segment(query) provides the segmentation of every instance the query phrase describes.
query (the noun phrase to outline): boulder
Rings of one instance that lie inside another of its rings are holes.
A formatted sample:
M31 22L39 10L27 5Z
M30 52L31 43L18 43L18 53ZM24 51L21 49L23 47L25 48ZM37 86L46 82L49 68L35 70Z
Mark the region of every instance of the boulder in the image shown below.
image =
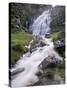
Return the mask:
M55 56L48 56L48 57L44 59L42 63L39 65L40 69L44 70L45 69L49 67L55 67L57 63L58 65L59 61Z
M59 40L58 40L54 42L54 45L57 52L63 57L65 57L65 40L63 39Z
M55 47L58 48L56 47L61 47L65 46L65 40L63 39L59 40L58 40L54 42Z

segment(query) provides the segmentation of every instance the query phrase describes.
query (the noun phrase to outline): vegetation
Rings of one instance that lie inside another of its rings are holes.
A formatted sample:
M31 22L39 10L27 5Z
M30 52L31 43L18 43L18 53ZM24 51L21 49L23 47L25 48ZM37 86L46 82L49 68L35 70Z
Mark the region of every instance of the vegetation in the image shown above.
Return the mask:
M62 77L63 78L65 78L64 74L65 76L65 61L63 60L61 61L57 64L53 64L55 65L51 64L51 65L47 67L48 68L43 71L44 73L41 75L44 77L46 77L50 79L54 77L54 75L58 75ZM51 68L51 66L52 66L52 67Z
M58 31L60 32L55 32L51 34L51 37L53 41L60 40L60 39L64 39L65 37L65 32L63 31Z
M10 10L9 10L11 15L10 16L10 20L11 18L10 22L11 30L10 28L11 32L11 61L10 61L11 63L10 68L16 64L16 63L24 53L28 52L28 50L25 46L25 45L29 45L29 43L32 39L33 41L33 43L31 43L30 53L31 51L32 53L37 46L38 48L39 41L41 41L42 40L40 36L34 36L30 33L32 33L29 28L30 26L39 15L43 13L41 12L43 12L48 9L51 9L51 5L44 5L30 4L14 3L10 3ZM52 20L50 25L51 31L50 37L51 37L54 43L54 45L56 41L63 40L61 41L65 40L65 7L63 6L59 6L61 7L55 6L57 7L53 7L51 11L51 16ZM40 77L41 81L45 82L43 78L50 79L52 80L53 79L55 75L57 75L64 79L65 79L65 60L63 59L64 60L55 63L53 62L43 62L46 63L42 66L44 67L42 70L44 72L41 72L41 71L36 74ZM62 54L61 56L64 58L65 58L65 43L63 47L58 46L60 47L56 48L55 45L54 46L55 50ZM39 45L40 46L45 46L41 44L43 43L39 43L42 45ZM43 66L46 66L47 65L46 69L45 67ZM42 76L42 80L41 78ZM54 58L53 59L54 61Z
M21 32L15 32L11 33L11 65L14 65L18 59L19 59L22 54L28 51L26 47L25 49L25 45L28 45L29 43L33 38L34 37L29 34L23 31Z
M12 45L16 45L19 44L25 46L23 45L28 44L31 39L33 39L32 35L23 31L21 32L17 32L11 33L11 43Z
M29 4L15 3L10 3L10 9L9 7L11 15L10 14L11 21L10 19L11 31L11 63L13 66L23 53L27 52L27 50L24 46L29 44L29 41L32 40L33 37L28 33L31 33L31 31L29 31L29 27L30 25L33 21L39 14L43 12L43 10L45 10L50 7L52 6L46 5L39 5ZM36 38L35 43L37 40Z
M65 39L65 25L56 25L52 28L51 33L51 37L53 41L60 40L61 39Z
M54 43L54 47L57 52L63 57L65 57L65 30L64 26L57 26L57 28L55 28L55 31L51 33L51 37ZM59 47L58 40L62 41L61 42ZM63 42L63 46L62 44Z
M50 78L50 79L54 77L54 75L58 75L62 77L63 79L65 74L65 69L61 68L63 69L55 68L50 69L52 68L50 68L46 70L45 77Z

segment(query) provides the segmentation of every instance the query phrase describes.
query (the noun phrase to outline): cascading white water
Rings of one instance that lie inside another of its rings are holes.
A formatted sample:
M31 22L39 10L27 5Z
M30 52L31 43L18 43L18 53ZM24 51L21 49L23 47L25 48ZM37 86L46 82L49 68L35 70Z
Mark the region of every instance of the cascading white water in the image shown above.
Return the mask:
M46 10L48 11L45 11L35 20L30 29L31 29L31 30L34 36L35 35L43 35L49 33L50 33L50 25L51 19L50 15L51 11L50 13L51 10Z
M31 55L30 52L27 53L23 55L24 56L20 58L20 59L15 66L16 67L12 69L12 72L21 68L22 70L24 67L24 71L20 72L19 74L15 75L15 77L11 82L11 86L14 87L24 86L31 85L38 81L39 80L37 75L35 74L39 71L39 67L38 67L43 60L50 55L52 55L53 54L56 58L61 59L61 58L54 50L54 46L52 41L50 40L52 39L48 39L43 36L43 34L45 34L49 32L50 31L50 27L49 27L51 19L50 16L50 11L48 10L46 11L35 20L32 26L33 35L42 35L41 38L42 36L42 41L46 43L46 45L42 47L37 47L37 48L34 52L33 51Z

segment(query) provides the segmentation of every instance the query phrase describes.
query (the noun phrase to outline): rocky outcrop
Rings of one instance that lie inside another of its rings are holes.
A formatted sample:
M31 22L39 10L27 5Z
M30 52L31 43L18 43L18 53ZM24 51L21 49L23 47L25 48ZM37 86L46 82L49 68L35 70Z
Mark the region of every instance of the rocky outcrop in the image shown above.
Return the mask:
M61 47L65 46L65 40L63 39L59 39L61 40L58 40L54 42L54 45L57 49L57 47Z
M47 85L60 84L64 84L65 82L65 81L64 77L61 77L58 73L56 74L57 73L52 73L52 71L50 71L48 72L49 69L52 70L52 69L58 67L56 66L60 65L60 60L57 60L59 59L54 56L48 56L48 57L44 59L42 63L39 65L40 71L36 74L39 78L39 81L34 84L33 86L36 85L34 86L41 85Z
M48 56L47 58L43 60L43 62L39 65L40 69L44 70L45 69L49 67L55 67L56 65L57 64L58 64L60 60L59 61L57 57L56 59L56 57L52 55L53 56Z
M51 26L62 25L66 24L65 23L65 7L63 6L55 6L57 7L53 7L51 11L51 13L52 21Z
M36 47L42 47L46 45L46 44L47 43L43 42L42 38L41 40L36 40L38 41L32 40L27 47L26 45L25 47L29 49L27 50L32 53L34 51L38 48Z
M54 42L54 46L57 52L63 57L65 57L65 40L63 39L59 40L58 40Z

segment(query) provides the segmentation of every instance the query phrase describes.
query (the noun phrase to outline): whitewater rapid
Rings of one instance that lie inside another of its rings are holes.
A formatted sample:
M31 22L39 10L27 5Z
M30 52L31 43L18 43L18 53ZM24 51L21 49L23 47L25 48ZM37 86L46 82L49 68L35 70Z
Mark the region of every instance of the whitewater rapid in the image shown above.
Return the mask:
M23 55L25 56L21 57L21 58L17 63L15 66L15 70L17 70L19 68L24 68L24 71L20 73L17 75L16 76L11 82L12 87L18 87L32 85L39 80L36 74L39 70L39 66L42 61L47 57L48 57L48 56L53 54L54 55L58 58L61 59L61 58L54 50L54 46L52 41L50 40L52 39L49 39L42 37L43 40L46 44L46 46L37 48L37 50L31 53L33 54L30 54L29 52Z

